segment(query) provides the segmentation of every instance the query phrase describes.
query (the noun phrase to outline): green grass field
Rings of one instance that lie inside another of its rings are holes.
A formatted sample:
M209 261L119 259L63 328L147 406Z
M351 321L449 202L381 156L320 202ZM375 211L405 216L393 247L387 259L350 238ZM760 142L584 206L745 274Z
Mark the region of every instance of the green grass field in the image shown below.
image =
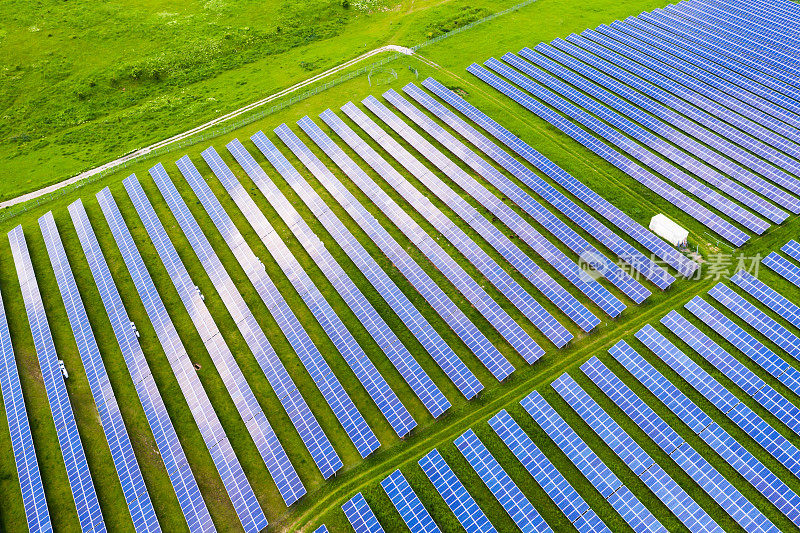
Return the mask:
M400 467L443 530L460 530L458 524L416 462L437 447L500 532L514 530L514 524L453 445L453 440L471 426L554 529L569 530L570 525L485 422L501 409L507 409L590 504L615 532L628 528L517 403L536 388L672 532L684 527L549 387L551 381L567 370L664 466L671 460L590 384L577 367L594 354L601 358L780 528L789 530L793 525L607 355L610 346L711 288L714 279L679 280L666 292L656 292L641 306L632 305L618 320L610 320L593 304L589 309L607 320L589 335L579 336L564 351L556 349L470 264L441 239L443 246L548 352L536 365L527 365L414 246L293 123L306 114L316 120L318 113L432 76L463 93L474 104L641 223L664 211L690 230L690 241L707 256L719 250L700 224L545 123L465 72L470 63L658 7L664 1L636 0L630 2L543 0L422 49L424 60L406 56L389 63L398 79L375 87L362 75L214 140L139 163L2 222L0 234L23 224L57 348L71 374L67 385L106 523L113 532L133 530L36 219L52 209L163 530L184 531L186 526L65 206L82 197L128 311L141 333L144 351L218 530L238 531L238 520L93 194L108 185L124 216L208 394L274 530L311 531L324 522L331 531L348 531L340 505L361 490L387 530L400 531L405 527L378 483ZM235 6L214 1L173 7L149 1L126 6L118 19L119 4L54 5L47 9L17 6L8 28L0 30L0 57L16 85L0 84L4 111L0 164L13 178L0 183L0 199L37 188L133 149L186 129L384 43L413 44L447 29L512 5L508 2L350 2L349 7L313 1L277 4L271 12L254 2ZM309 493L287 510L120 182L133 172L141 182ZM146 169L162 161L345 464L334 479L324 481ZM172 162L186 153L192 158L380 440L382 448L363 461L206 213ZM399 440L250 226L199 155L209 145L215 146L420 425L409 438ZM449 412L434 421L289 229L223 147L231 139L240 138L453 404ZM498 383L349 216L271 132L280 123L287 122L518 369L503 385ZM259 129L269 136L482 382L486 390L468 403L294 192L248 140ZM7 239L0 240L0 283L53 524L57 532L79 529ZM0 424L0 531L24 531L24 513L6 424ZM799 481L634 340L634 346L797 492ZM738 250L747 257L767 254L798 234L800 219L792 218ZM672 470L677 481L727 530L739 528L689 477ZM437 198L428 196L533 295L533 286ZM773 417L702 360L698 362L758 413L774 423ZM374 172L367 172L431 234L439 234ZM763 280L798 302L798 290L762 268ZM796 403L800 399L745 358L742 362ZM519 240L520 247L555 277L559 275ZM569 322L553 305L537 297L563 323ZM538 231L548 232L515 207ZM797 437L781 426L780 431L797 444ZM483 215L488 212L459 190Z

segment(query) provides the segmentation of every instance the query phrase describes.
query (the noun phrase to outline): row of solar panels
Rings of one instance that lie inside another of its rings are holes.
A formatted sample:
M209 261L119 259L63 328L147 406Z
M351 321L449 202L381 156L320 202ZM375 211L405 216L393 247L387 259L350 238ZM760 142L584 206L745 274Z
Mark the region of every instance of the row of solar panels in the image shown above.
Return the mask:
M703 507L669 472L682 471L746 532L780 531L763 512L763 503L750 501L735 484L676 431L680 427L700 438L715 457L713 462L726 464L793 524L800 527L800 497L789 485L795 486L800 478L800 451L793 442L800 433L800 407L766 381L775 379L800 398L797 369L699 295L684 306L693 316L740 352L738 356L729 352L675 309L660 321L674 336L740 390L732 392L651 324L636 332L635 339L720 413L710 413L692 400L633 346L622 339L608 351L629 376L624 378L594 356L579 368L620 415L613 416L568 373L553 381L552 388L646 487L691 531L722 531L720 516ZM537 391L520 401L528 414L596 490L635 532L667 531L659 521L585 441ZM604 522L505 409L491 418L487 423L578 532L609 531ZM761 280L742 270L730 279L758 304L719 282L708 294L734 315L794 358L800 359L800 337L759 308L764 305L800 331L800 307ZM533 504L471 429L455 440L455 445L498 502L522 531L547 531L551 529ZM496 530L474 498L482 489L472 486L469 491L436 449L419 460L419 465L450 510L468 533ZM384 491L411 531L436 532L441 530L399 469L380 483ZM356 533L376 533L384 530L360 492L341 507ZM800 266L775 252L762 261L800 289ZM618 421L621 416L640 429L671 461L662 467ZM724 415L760 448L755 455L717 422ZM650 393L661 410L675 417L665 421L629 384L636 382ZM740 399L740 393L754 400L778 422L767 421ZM800 245L793 240L781 249L800 263ZM768 468L757 456L771 456L787 470ZM772 378L762 378L739 359L748 359Z
M321 119L454 247L559 349L571 340L574 334L366 140L370 137L444 203L578 327L589 332L601 322L594 312L530 259L516 243L423 163L426 159L506 226L607 315L617 317L627 304L577 264L584 260L637 305L651 294L632 272L666 289L676 278L434 97L412 84L405 93L451 128L451 133L396 91L385 93L387 101L559 240L574 254L571 258L494 193L377 99L367 98L363 104L422 156L414 156L360 108L349 103L341 109L368 137L364 137L330 110ZM103 189L96 197L135 287L244 529L257 532L267 524L265 517L129 229L109 189ZM199 291L136 176L124 179L124 188L286 505L292 504L307 492ZM154 182L324 479L344 467L341 459L169 175L161 163L149 170ZM185 156L176 165L360 455L365 458L380 446L377 436L194 163ZM212 530L213 523L152 375L84 206L79 200L68 207L72 221L181 507L191 530ZM417 422L235 175L213 147L201 155L398 436L407 436ZM237 139L226 146L434 419L451 407L447 398L281 190ZM464 396L470 400L484 388L483 384L279 149L260 131L251 140ZM298 122L302 130L463 295L526 362L533 363L546 352L460 264L317 124L307 117ZM387 230L288 126L276 128L278 137L365 232L497 380L503 381L515 368ZM147 531L159 528L52 215L47 213L40 221L41 227L135 527ZM102 518L69 402L20 226L9 235L52 410L82 527L102 529ZM426 80L426 87L677 270L682 275L690 275L697 266L438 82ZM632 267L627 271L477 153L482 152ZM30 525L49 524L43 493L35 480L23 492ZM25 447L30 434L19 426L20 465L36 466ZM2 389L8 405L22 395L8 368L9 384ZM6 366L14 363L9 339L4 339Z
M752 233L759 235L800 210L800 89L793 74L800 72L800 66L791 46L799 43L796 35L798 21L790 7L737 0L684 0L678 4L546 43L485 61L485 67L473 63L467 70L555 126L735 246L746 244Z

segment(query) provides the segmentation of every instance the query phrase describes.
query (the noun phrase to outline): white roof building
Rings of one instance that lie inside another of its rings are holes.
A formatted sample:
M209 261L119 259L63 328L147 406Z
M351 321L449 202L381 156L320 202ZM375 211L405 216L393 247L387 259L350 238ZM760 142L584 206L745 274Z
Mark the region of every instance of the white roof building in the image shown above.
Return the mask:
M663 214L659 214L653 217L649 225L649 229L674 246L687 245L688 231L668 218Z

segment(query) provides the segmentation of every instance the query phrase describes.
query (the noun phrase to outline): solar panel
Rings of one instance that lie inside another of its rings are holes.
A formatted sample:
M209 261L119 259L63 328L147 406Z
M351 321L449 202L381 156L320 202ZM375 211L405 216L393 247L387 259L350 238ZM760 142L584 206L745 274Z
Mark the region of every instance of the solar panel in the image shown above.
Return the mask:
M527 362L533 363L544 353L543 349L486 293L480 285L463 270L441 247L433 238L429 235L392 199L371 179L355 182L359 187L372 201L425 255L493 326ZM329 110L320 116L345 142L377 172L389 180L402 178L396 170L337 116ZM567 335L556 339L557 345L567 342L572 334L565 330Z
M313 284L300 291L300 295L312 311L320 324L336 346L351 369L373 399L399 437L405 435L417 424L390 387L327 301ZM270 236L274 229L252 199L246 192L238 180L231 180L228 173L220 172L221 182L253 228L261 238L266 239ZM217 165L218 155L212 147L204 151L203 155L212 170L222 168ZM298 276L304 275L304 271L297 271Z
M794 264L790 261L775 252L772 252L762 259L762 264L766 266L796 286L800 288L800 267Z
M105 526L68 395L65 382L58 363L59 359L54 345L40 292L23 231L21 226L17 226L8 233L9 241L38 360L66 471L81 528L85 531L105 531Z
M307 492L265 415L243 373L214 320L197 291L196 287L141 186L135 176L131 176L122 182L129 196L185 307L204 343L244 423L287 506L292 504Z
M709 290L709 295L735 313L762 334L795 358L800 359L800 339L765 313L720 282Z
M609 350L613 357L698 435L717 453L791 520L797 524L800 520L800 498L790 488L715 422L673 384L637 353L624 341L620 341Z
M21 386L4 306L0 294L0 390L8 423L10 439L18 476L26 518L27 526L31 533L51 532L52 528L39 469Z
M137 461L115 396L81 297L78 291L68 259L52 213L48 212L38 220L48 254L65 307L67 315L86 374L88 382L119 479L125 500L136 531L141 532L159 531L160 527Z
M745 82L743 88L737 83L731 83L713 75L660 51L656 48L639 47L636 42L618 33L608 32L608 27L600 26L596 31L609 37L613 36L616 42L604 39L596 41L619 47L620 52L631 54L631 57L641 57L650 60L657 60L656 65L673 76L678 76L693 86L697 85L699 90L714 88L712 94L717 98L733 97L764 114L769 115L769 120L779 120L797 128L800 123L799 117L794 113L770 102L764 96L768 93L759 91L754 84ZM592 32L584 32L585 36L594 39L600 36ZM700 83L693 81L689 76L696 78ZM625 47L620 45L624 43Z
M382 487L400 514L404 521L411 531L424 533L440 531L438 527L422 504L417 496L399 469L397 469L380 483Z
M188 157L184 156L176 164L193 190L216 227L248 277L265 305L282 331L362 457L366 457L381 445L379 441L298 319L264 269L260 268L261 263L205 181ZM296 282L293 274L302 269L281 239L280 245L269 250L292 282ZM299 293L305 288L305 284L297 283L295 287Z
M227 436L172 321L169 316L125 222L108 188L97 193L97 198L134 284L187 403L245 532L256 533L267 526L267 520L246 477Z
M711 43L696 40L696 36L675 34L657 25L656 21L648 22L644 20L629 18L625 24L647 35L658 36L660 40L672 47L680 50L685 49L709 64L717 66L736 75L742 79L751 79L764 86L783 98L793 98L798 94L796 88L788 84L781 83L777 77L783 75L781 71L738 54L733 53L726 47L719 47Z
M564 171L502 126L462 98L432 78L427 78L422 84L457 109L498 140L551 178L599 214L611 222L683 275L690 276L698 265L678 252L585 185ZM599 235L592 234L625 260L629 262L648 279L664 289L675 280L663 268L621 239L617 245L606 243ZM526 171L520 179L536 191L543 187L547 197L551 195L568 206L570 201L565 197L561 199L557 190L545 183L534 181L535 174ZM596 230L606 233L599 225L591 224ZM608 236L612 237L614 233L608 232ZM615 246L619 246L619 251L615 250Z
M98 289L117 341L136 389L162 459L190 530L195 531L214 531L214 526L167 411L122 301L82 203L79 199L68 207L90 269Z
M591 256L596 260L592 265L596 272L609 280L636 303L640 303L651 294L637 281L612 262L568 225L534 199L530 195L450 133L394 91L390 90L383 95L388 101L436 140L494 186L506 197L512 200L579 257ZM409 84L402 89L418 102L441 118L444 108L413 84ZM518 215L514 217L519 225L521 220Z
M272 346L202 231L161 164L150 169L151 175L194 250L257 361L323 476L326 480L343 466L342 462Z
M438 417L451 406L449 401L361 292L352 280L330 254L324 246L317 245L315 249L317 253L312 253L321 269L381 348L434 418ZM256 184L264 195L282 216L289 227L299 236L301 241L310 238L311 230L299 214L263 170L241 144L235 140L228 144L227 148ZM262 134L254 136L254 142L281 174L297 172L271 142ZM315 242L320 242L318 238L314 237Z
M794 368L764 345L701 298L697 296L685 304L686 309L695 315L744 354L797 394L800 389L800 371Z
M580 531L610 531L601 520L599 524L582 520L591 510L589 506L551 462L539 449L505 409L499 412L489 420L489 424L533 477L539 485L550 497L571 523Z
M778 531L774 524L768 519L690 445L596 357L592 358L581 366L582 371L682 469L737 522L747 531Z
M635 441L566 373L550 384L561 396L595 432L653 492L675 515L687 527L693 531L723 531L718 525Z
M629 120L607 106L589 97L512 54L504 54L504 60L544 86L561 95L559 109L585 124L597 133L690 193L757 234L762 234L771 225L681 170L676 165L699 176L746 205L753 204L759 206L763 203L754 195L726 179L715 179L707 167L697 168L697 161L678 148ZM575 113L575 109L583 109L600 117L626 135L621 135L604 123L593 121L581 121L581 112ZM547 59L525 49L521 54L532 61L553 65ZM772 207L768 205L765 209L770 212ZM632 107L624 103L623 107ZM655 156L654 152L664 157Z
M573 262L569 258L502 201L449 159L374 97L368 97L363 102L367 107L459 186L509 228L571 283L592 300L610 316L617 317L626 306ZM399 144L382 136L384 150L390 153L427 187L486 239L513 266L531 281L540 278L540 269L531 267L534 263L501 232L450 187L431 172L408 152L398 152ZM599 319L578 303L570 302L570 306L578 310L564 312L587 332L599 323ZM396 93L385 93L385 97L396 107L402 107L408 112L410 104ZM366 131L372 135L381 133L376 124L367 124ZM433 123L433 128L442 138L446 132L437 124ZM560 299L551 298L554 303L564 301L563 295Z
M623 55L633 59L639 63L635 68L639 75L664 88L728 123L734 125L771 144L790 153L798 151L795 144L780 137L796 138L796 128L767 115L744 102L729 95L722 95L716 90L696 80L643 55L624 49L590 31L583 33L617 53L618 61L624 60Z
M328 533L328 529L327 528L324 524L320 526L313 532L316 533Z
M451 510L468 533L487 533L496 531L486 516L469 493L444 460L438 450L434 449L418 461L421 467Z
M648 325L636 333L636 337L661 358L732 421L743 430L790 471L796 475L800 472L800 451L781 434L743 403L652 327Z
M341 506L348 520L356 533L381 533L384 531L380 524L361 493L359 492Z
M771 112L780 114L780 116L793 115L783 120L798 125L794 117L800 110L798 102L776 91L768 89L776 82L757 72L749 72L747 76L738 74L735 67L704 59L702 53L689 53L692 45L681 48L663 39L656 39L645 32L633 27L616 22L611 25L613 32L603 25L597 28L600 32L618 39L638 50L652 55L700 79L705 80L719 87L726 87L732 90L745 91L755 97L764 105L768 102ZM636 42L626 37L636 37ZM714 57L705 52L706 58ZM644 43L650 46L644 47L639 43Z
M309 184L298 172L287 171L283 176L312 210L315 216L326 228L336 241L365 275L431 355L440 367L468 400L472 398L484 387L480 382L418 310L400 290ZM284 124L274 130L279 137L319 180L330 178L332 174L298 137Z
M526 48L520 51L520 55L569 82L625 116L696 157L687 157L686 153L657 137L646 135L644 131L636 130L662 153L694 174L747 205L776 223L782 222L788 217L787 213L729 179L709 166L710 164L775 202L797 212L800 208L800 201L760 177L745 169L681 131L677 126L689 124L684 120L675 124L665 122L646 113L639 107L630 104L599 86L601 84L627 96L631 89L607 75L596 67L603 65L602 60L584 53L581 49L566 43L559 43L559 49L544 45L536 46L537 54ZM568 55L561 50L569 51L595 66L593 67ZM645 100L646 96L640 93L634 93L636 99ZM563 66L567 66L585 76L580 77ZM710 132L706 137L714 138ZM559 64L547 58L555 59Z
M529 97L480 66L473 64L467 70L502 92L563 131L582 144L625 172L660 196L688 214L736 246L740 246L748 240L749 236L720 217L655 176L651 173L563 117ZM537 93L541 92L519 75L495 60L487 62L515 82ZM588 116L580 115L595 124L595 120Z
M668 286L666 274L659 266L660 276L653 271L655 264L644 256L576 204L466 122L412 83L405 86L403 90L409 95L501 166L531 188L549 203L596 238L639 272L662 287ZM523 190L502 174L487 167L487 172L495 186L502 187L504 192L531 215L540 214L552 227L552 231L581 258L588 251L597 257L598 264L594 266L595 270L620 288L637 304L645 300L651 293L638 282L631 284L629 280L631 276L603 255L592 245L563 222L541 206ZM443 88L442 98L454 105L451 99L460 97L448 89ZM438 83L428 79L429 84Z
M415 288L492 373L499 380L503 380L514 371L514 367L489 341L485 336L464 314L402 247L332 173L311 153L307 158L306 165L314 171L316 178L331 194ZM354 181L362 182L371 178L307 116L297 122L308 136Z
M455 445L470 464L506 511L522 531L532 531L543 532L552 530L527 498L486 448L474 432L470 429L455 440Z
M745 392L796 433L800 432L800 409L756 375L684 318L673 310L669 314L662 318L661 322L688 344L698 353L718 369Z
M631 527L635 532L666 532L666 529L630 491L611 470L536 390L523 399L520 403L539 425L598 491Z
M731 281L736 284L796 327L800 325L800 307L792 302L780 293L748 272L741 270L731 277Z
M747 151L752 143L742 141L743 147L730 141L742 136L733 129L727 128L713 118L690 106L684 106L682 102L669 93L646 82L614 64L557 38L550 44L580 59L579 63L574 60L566 61L566 56L560 55L556 57L551 46L541 44L537 46L537 50L567 64L571 67L585 63L591 65L599 71L592 78L630 101L634 104L707 144L714 149L778 184L796 193L800 190L800 182L781 169ZM637 24L639 19L628 19L631 24Z

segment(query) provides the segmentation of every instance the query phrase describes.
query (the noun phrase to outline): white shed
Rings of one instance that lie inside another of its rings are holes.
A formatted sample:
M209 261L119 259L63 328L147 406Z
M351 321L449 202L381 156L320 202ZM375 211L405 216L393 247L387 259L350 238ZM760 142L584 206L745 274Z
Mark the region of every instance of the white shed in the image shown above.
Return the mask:
M668 218L663 214L658 214L652 218L648 228L661 237L675 246L687 245L688 231Z

